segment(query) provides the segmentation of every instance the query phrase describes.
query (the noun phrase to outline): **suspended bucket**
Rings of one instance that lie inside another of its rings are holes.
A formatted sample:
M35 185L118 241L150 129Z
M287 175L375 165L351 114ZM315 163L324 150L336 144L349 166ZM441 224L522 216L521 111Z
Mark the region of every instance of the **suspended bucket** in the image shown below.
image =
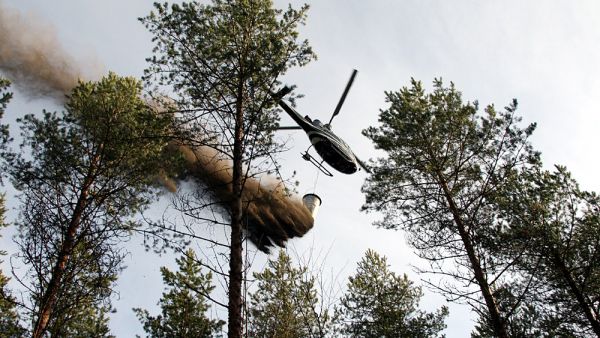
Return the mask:
M315 194L310 193L303 196L302 201L305 207L310 211L313 218L314 219L315 218L319 208L321 204L321 200L319 196Z

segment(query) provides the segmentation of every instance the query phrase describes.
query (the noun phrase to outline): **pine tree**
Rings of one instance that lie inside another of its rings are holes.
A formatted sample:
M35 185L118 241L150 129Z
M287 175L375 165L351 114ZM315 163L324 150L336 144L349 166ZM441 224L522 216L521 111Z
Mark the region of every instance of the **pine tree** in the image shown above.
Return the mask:
M123 254L118 244L139 225L130 218L146 207L155 197L158 190L153 187L160 170L176 162L163 153L168 141L161 136L170 128L172 119L169 115L159 115L141 99L141 83L133 78L123 78L111 73L100 81L81 83L72 90L63 113L44 112L40 118L30 114L19 120L23 137L20 152L8 154L8 171L14 186L20 191L19 238L19 255L28 269L27 275L20 280L29 281L31 318L34 325L33 337L42 337L54 321L76 318L76 312L84 308L103 306L112 293L112 285L121 269Z
M256 291L250 294L249 322L248 337L273 337L290 338L313 337L323 337L329 332L331 324L331 317L326 309L322 310L319 307L319 300L315 286L315 278L309 275L307 267L294 267L289 256L281 249L276 260L268 260L268 267L261 272L252 274L257 282Z
M406 275L399 276L389 269L386 257L381 257L374 251L369 249L359 263L355 275L349 277L347 293L341 299L339 308L342 331L349 336L354 337L433 337L439 334L446 326L443 319L448 315L448 309L444 306L434 313L428 313L418 309L418 304L423 294L421 288L413 285Z
M206 314L210 307L206 297L215 288L212 284L212 276L210 272L204 273L200 262L198 262L192 249L188 249L176 262L178 266L178 272L173 272L164 267L160 267L163 280L167 287L158 304L162 310L161 314L157 316L151 316L147 310L135 308L134 311L143 325L144 329L148 336L157 338L212 337L221 330L224 321L209 319Z
M110 332L108 315L113 311L112 307L108 304L91 305L84 303L76 304L67 311L61 312L49 323L47 331L51 337L87 338L91 337L98 338L116 338Z
M7 287L9 280L0 269L0 338L5 338L20 337L25 334L25 330L19 325L19 316L16 310L16 301L9 291ZM4 220L5 207L4 206L4 195L0 195L0 231L7 226ZM0 257L7 254L5 251L0 250Z
M0 269L0 337L19 337L25 334L24 328L21 327L18 320L19 318L16 308L16 303L14 298L10 293L7 287L9 280ZM4 111L13 94L7 91L10 83L10 82L0 77L0 119L3 117ZM0 231L9 225L5 223L5 198L4 194L0 194ZM0 151L3 150L8 139L8 127L5 125L0 125ZM6 251L0 250L0 257L6 255ZM0 173L0 183L2 174L4 173Z
M600 337L600 197L595 193L582 190L565 167L557 166L555 171L535 170L523 171L516 175L510 186L504 187L507 193L499 194L499 202L503 210L502 218L506 223L497 240L505 244L496 248L499 253L518 258L515 262L521 274L529 277L531 288L530 304L534 304L546 320L539 326L550 335L571 335L585 337L592 333ZM548 325L551 321L559 325Z
M8 89L10 86L10 81L1 77L0 78L0 120L2 119L7 105L12 97L12 92L9 92ZM3 152L9 139L8 125L0 124L0 153ZM5 173L0 173L0 179L4 174Z
M275 9L271 0L213 0L208 5L195 2L176 4L155 4L155 11L141 20L153 35L154 55L147 59L151 64L146 71L146 78L150 85L168 86L178 97L174 99L185 122L184 129L192 131L195 138L191 143L212 148L232 163L231 176L231 190L233 197L225 201L204 201L205 196L200 196L196 206L189 206L188 210L204 210L208 213L215 202L225 204L225 220L214 220L213 224L226 223L230 224L228 292L229 302L228 333L230 337L242 337L242 275L243 257L242 252L243 230L242 217L248 205L243 205L241 197L246 179L258 163L269 163L270 169L264 167L260 170L272 170L273 154L283 149L273 138L273 133L279 122L278 111L269 93L279 85L278 77L294 66L303 66L315 57L307 42L298 40L298 26L304 23L308 6L296 10L291 7L284 11ZM205 214L199 214L196 219L202 220L206 218Z
M501 225L498 203L493 198L519 168L539 166L539 154L532 149L527 139L535 128L533 124L521 129L519 125L520 118L516 114L516 101L500 112L491 105L479 114L477 103L463 103L462 95L454 86L444 87L441 80L435 80L433 92L427 95L421 83L413 80L411 87L386 93L389 107L379 113L380 126L367 128L363 133L372 140L377 148L386 151L387 157L378 160L363 189L367 199L364 209L385 212L385 217L378 225L385 228L406 230L410 244L415 248L418 255L428 261L431 268L427 272L442 274L446 280L431 285L450 299L461 299L477 309L483 303L490 317L495 334L499 337L507 337L506 320L500 311L495 294L496 284L512 277L506 272L513 260L500 260L492 253L490 240Z
M560 323L553 315L549 315L547 304L539 304L538 290L534 286L531 293L523 294L523 290L527 290L526 286L510 284L498 286L496 292L496 299L498 300L500 312L504 314L511 314L507 318L506 326L509 337L561 337L567 338L576 337L570 332L562 329L563 323ZM491 338L496 337L488 312L483 308L475 310L478 315L475 326L471 334L471 338Z

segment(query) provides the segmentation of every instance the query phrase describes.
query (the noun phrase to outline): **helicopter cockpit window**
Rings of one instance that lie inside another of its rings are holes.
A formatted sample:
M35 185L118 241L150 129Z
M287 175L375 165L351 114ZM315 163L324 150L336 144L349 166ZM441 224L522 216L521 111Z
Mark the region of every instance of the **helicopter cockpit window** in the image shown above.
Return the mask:
M320 120L316 119L312 122L316 125L316 126L321 127L323 126L322 122Z

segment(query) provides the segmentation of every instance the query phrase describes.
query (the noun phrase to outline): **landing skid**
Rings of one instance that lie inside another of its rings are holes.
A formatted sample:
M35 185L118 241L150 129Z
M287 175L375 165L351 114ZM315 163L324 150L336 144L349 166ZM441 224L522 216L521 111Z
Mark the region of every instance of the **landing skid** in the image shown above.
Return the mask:
M303 153L301 153L303 159L312 163L318 169L324 174L328 176L333 177L333 174L323 165L323 161L320 162L308 153L308 150Z

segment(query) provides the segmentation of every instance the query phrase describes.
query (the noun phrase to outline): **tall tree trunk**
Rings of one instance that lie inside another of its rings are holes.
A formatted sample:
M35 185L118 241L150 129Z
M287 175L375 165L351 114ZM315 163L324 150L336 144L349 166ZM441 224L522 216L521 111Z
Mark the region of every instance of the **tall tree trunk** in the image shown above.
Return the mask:
M566 265L563 259L561 259L560 254L556 250L552 250L552 259L557 268L569 287L569 289L577 301L578 305L584 313L592 328L595 334L600 338L600 320L593 311L593 308L590 306L591 302L588 302L587 297L582 293L580 289Z
M74 249L77 231L81 223L81 218L86 207L89 190L93 182L101 152L103 147L99 146L99 151L92 159L72 216L66 231L64 240L61 247L56 263L52 270L51 278L41 298L39 306L39 310L32 335L33 338L41 338L45 332L53 311L61 284L62 278Z
M229 287L228 312L228 338L241 338L243 333L242 312L242 283L243 279L242 270L243 260L242 249L242 202L241 197L243 188L242 183L243 174L242 169L243 147L242 148L243 136L243 81L240 80L238 87L235 122L234 140L232 181L233 199L231 202L231 239L230 256Z
M443 191L459 233L462 242L464 246L476 280L479 286L489 312L495 334L500 338L508 338L506 327L501 315L495 299L491 290L477 254L476 253L457 206L453 199L447 184L440 172L436 173L442 186Z

